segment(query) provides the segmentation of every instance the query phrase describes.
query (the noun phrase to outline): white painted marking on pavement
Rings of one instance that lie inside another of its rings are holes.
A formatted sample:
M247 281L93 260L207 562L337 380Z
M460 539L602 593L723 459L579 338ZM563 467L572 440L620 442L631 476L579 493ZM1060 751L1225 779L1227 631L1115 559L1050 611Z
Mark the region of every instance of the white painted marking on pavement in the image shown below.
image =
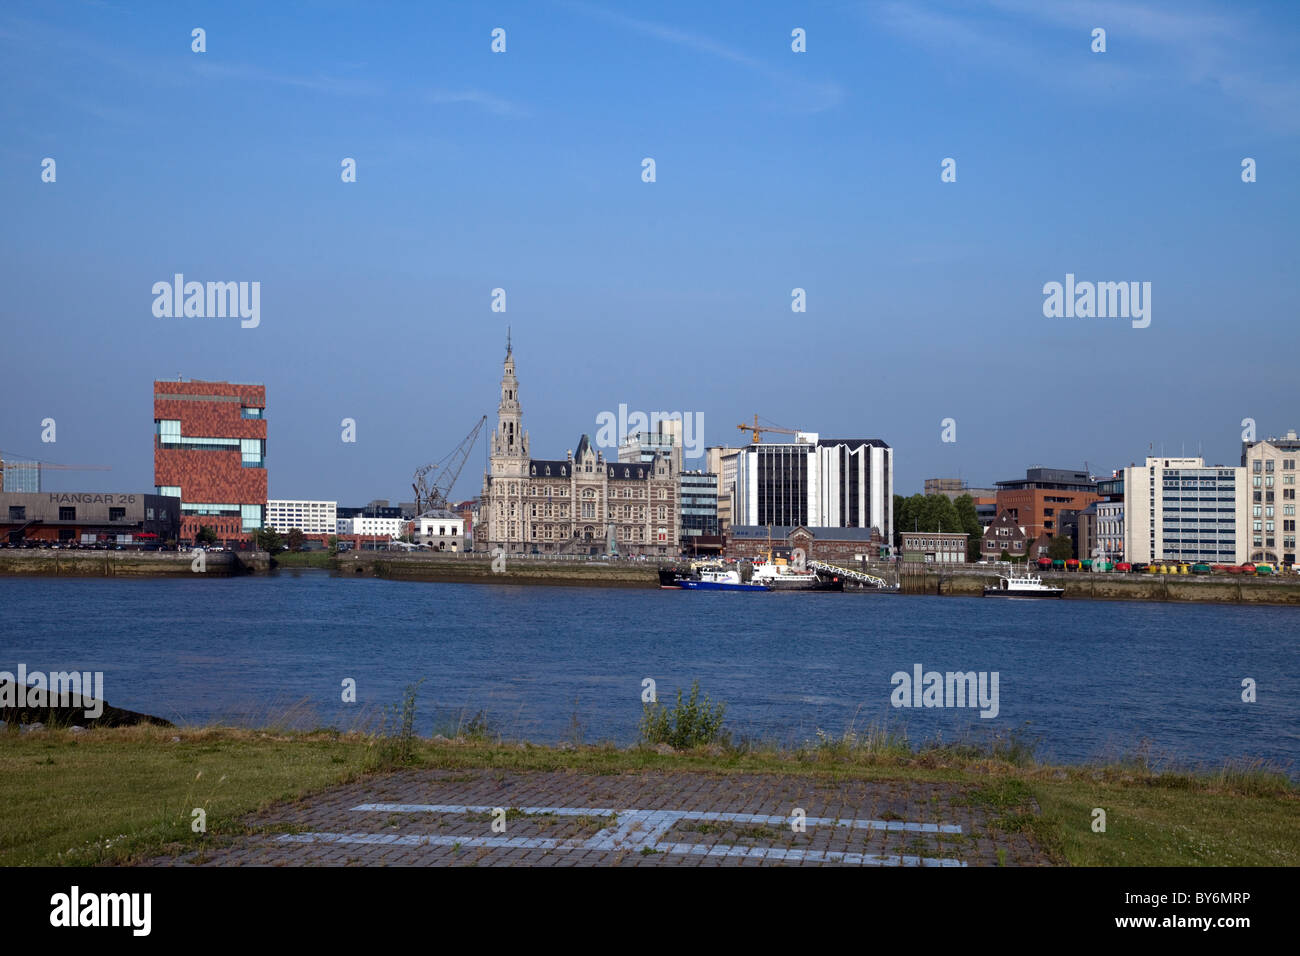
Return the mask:
M499 836L456 836L416 834L329 833L319 832L281 835L280 843L332 843L352 845L451 846L513 849L586 850L616 851L641 848L674 855L732 857L795 862L824 862L885 866L967 866L960 860L910 855L887 855L800 848L738 846L657 842L682 820L789 825L794 818L775 815L700 811L554 807L513 808L527 815L596 816L615 818L616 825L606 826L587 839L526 838ZM811 817L803 821L808 827L823 826L875 830L954 834L963 833L959 825ZM420 813L492 813L497 807L472 805L375 803L352 807L353 812Z
M965 867L965 863L954 859L911 856L884 856L877 854L794 848L757 847L674 843L655 846L655 852L678 855L735 857L802 862L822 862L885 866L924 866ZM410 835L404 836L358 833L348 834L316 832L300 834L287 834L279 837L279 842L306 844L319 843L350 845L451 846L515 849L535 848L562 851L582 849L608 849L585 842L501 837L464 837L429 835Z
M525 807L516 809L527 814L586 815L622 815L628 813L652 813L675 814L678 819L753 823L788 826L795 818L788 816L705 811L661 811L617 810L605 808ZM962 834L962 828L958 825L898 821L845 819L821 817L808 817L803 821L809 826L831 826L892 831L955 834ZM353 811L404 813L452 813L491 812L497 807L464 805L378 803L358 805Z

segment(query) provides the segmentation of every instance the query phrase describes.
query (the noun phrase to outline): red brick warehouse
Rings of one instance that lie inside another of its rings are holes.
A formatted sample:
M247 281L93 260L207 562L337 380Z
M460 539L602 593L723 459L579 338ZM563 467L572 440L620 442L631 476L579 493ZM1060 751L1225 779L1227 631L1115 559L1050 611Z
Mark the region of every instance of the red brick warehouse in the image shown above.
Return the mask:
M157 493L181 498L180 540L190 542L201 526L210 527L228 545L249 545L254 531L264 527L267 497L265 391L264 385L194 380L154 381L155 458L155 481Z

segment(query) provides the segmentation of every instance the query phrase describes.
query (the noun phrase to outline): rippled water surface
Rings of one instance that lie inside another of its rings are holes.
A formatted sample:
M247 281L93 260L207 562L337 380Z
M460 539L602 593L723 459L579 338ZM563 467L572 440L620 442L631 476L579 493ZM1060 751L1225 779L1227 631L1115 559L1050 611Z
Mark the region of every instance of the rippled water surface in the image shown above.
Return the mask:
M732 593L401 582L336 578L322 571L289 571L267 577L162 580L0 579L0 670L103 670L108 702L187 723L282 720L301 725L355 726L400 700L404 686L422 678L417 731L429 735L459 715L481 712L507 736L546 742L571 737L575 720L588 740L634 740L643 678L655 678L661 699L697 678L705 692L727 703L727 726L734 734L790 743L886 723L916 739L1019 733L1033 737L1042 756L1070 762L1119 756L1148 745L1153 755L1191 765L1263 757L1295 775L1300 755L1300 610L1288 608L831 594ZM904 709L891 707L891 675L919 664L927 670L999 672L999 714L984 720L972 709ZM357 680L358 705L341 703L342 679ZM1257 681L1257 703L1242 703L1242 678Z

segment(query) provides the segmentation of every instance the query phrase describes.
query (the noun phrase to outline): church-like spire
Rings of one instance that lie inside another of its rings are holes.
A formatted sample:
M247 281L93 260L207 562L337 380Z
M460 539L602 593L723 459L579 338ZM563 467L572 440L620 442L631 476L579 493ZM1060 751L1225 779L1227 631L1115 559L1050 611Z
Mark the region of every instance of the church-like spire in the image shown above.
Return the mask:
M491 455L501 457L524 458L528 457L528 437L522 430L522 411L518 396L518 382L515 375L510 332L508 328L507 351L503 365L503 375L501 383L501 398L498 411L498 425L493 438Z

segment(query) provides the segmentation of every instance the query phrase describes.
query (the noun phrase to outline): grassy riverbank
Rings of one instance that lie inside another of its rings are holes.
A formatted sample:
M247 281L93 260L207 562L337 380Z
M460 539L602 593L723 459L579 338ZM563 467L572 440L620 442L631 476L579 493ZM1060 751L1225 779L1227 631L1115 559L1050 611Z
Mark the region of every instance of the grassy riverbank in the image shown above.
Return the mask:
M966 786L970 800L997 811L1001 829L1026 831L1060 865L1300 865L1300 790L1283 776L1260 769L1203 774L1155 770L1140 760L1103 766L1047 767L1014 745L982 750L968 746L934 745L914 751L889 736L823 740L800 749L715 746L677 753L607 745L546 747L502 741L477 732L447 742L327 731L299 733L212 728L179 730L140 726L76 732L60 730L0 735L0 865L55 865L120 864L198 846L214 837L244 832L247 814L339 784L408 767L459 769L570 771L576 774L638 774L669 770L721 774L755 772L839 779L941 781ZM206 810L207 836L191 832L192 810ZM1093 809L1106 809L1106 833L1092 832Z

